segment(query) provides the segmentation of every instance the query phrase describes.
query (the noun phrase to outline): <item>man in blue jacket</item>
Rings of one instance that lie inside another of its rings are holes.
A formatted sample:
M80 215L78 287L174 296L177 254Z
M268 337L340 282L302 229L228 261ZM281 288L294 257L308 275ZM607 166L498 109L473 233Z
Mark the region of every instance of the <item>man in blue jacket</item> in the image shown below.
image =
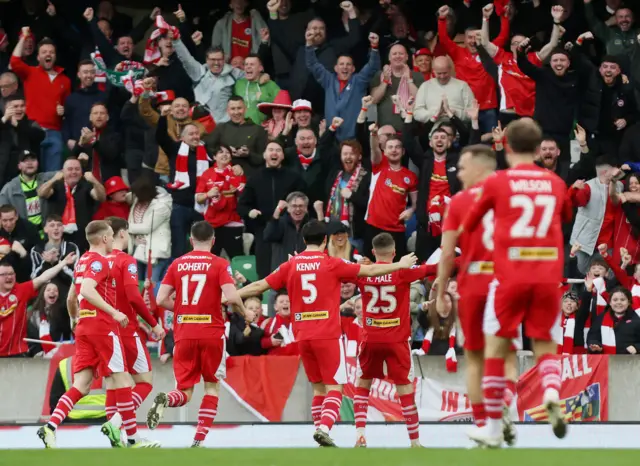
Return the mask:
M379 38L377 34L372 33L368 36L371 47L368 63L359 72L354 74L355 69L352 57L344 55L339 56L333 73L328 70L317 60L313 44L313 31L307 31L305 36L306 44L306 63L310 72L325 91L325 120L329 122L335 117L343 118L344 123L337 131L336 136L339 141L355 138L356 130L356 121L361 109L361 100L367 93L370 80L381 67L380 55L378 50Z

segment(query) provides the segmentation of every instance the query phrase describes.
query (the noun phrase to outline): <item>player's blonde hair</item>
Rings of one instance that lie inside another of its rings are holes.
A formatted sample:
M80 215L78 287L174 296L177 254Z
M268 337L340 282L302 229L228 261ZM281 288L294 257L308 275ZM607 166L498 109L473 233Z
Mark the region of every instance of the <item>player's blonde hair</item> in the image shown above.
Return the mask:
M497 160L495 151L489 147L483 144L477 144L464 147L460 153L461 156L467 153L470 154L473 159L479 161L489 169L495 171L497 167Z
M94 244L98 243L101 237L106 234L111 230L110 224L106 221L100 220L95 221L91 221L85 229L85 235L87 240L90 244Z

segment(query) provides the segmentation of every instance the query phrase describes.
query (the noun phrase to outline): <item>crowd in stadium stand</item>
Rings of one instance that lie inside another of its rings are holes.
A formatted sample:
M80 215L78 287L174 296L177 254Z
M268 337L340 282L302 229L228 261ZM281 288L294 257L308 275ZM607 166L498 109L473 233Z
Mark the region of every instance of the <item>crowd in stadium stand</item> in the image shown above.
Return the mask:
M299 230L311 218L326 220L329 227L328 255L364 263L372 261L371 238L388 231L396 241L396 258L414 250L420 261L436 261L447 201L462 188L456 175L459 151L468 144L484 143L496 149L499 168L505 168L503 130L509 122L522 117L534 117L545 133L537 163L565 179L575 210L574 222L566 226L566 278L584 278L584 283L564 285L559 352L638 354L640 343L640 209L640 31L633 19L639 4L620 0L495 0L435 1L231 0L212 14L202 5L154 8L135 21L105 0L83 10L57 8L55 0L23 0L0 4L0 294L12 293L13 284L25 282L88 248L83 229L90 221L116 215L129 221L130 253L137 259L140 278L153 293L171 261L189 250L189 225L203 218L216 229L214 252L231 260L238 286L265 276L305 247ZM24 336L63 342L73 338L64 301L73 276L73 266L65 265L33 302L26 316L12 316L11 295L0 311L0 356L34 356L43 346L23 343ZM297 354L290 330L290 303L285 291L275 295L247 299L245 317L229 317L228 350L231 355ZM430 280L412 286L413 349L442 356L448 351L450 329L456 325L456 282L448 283L446 313L437 313ZM347 342L358 342L362 305L356 286L345 284L342 290L343 326ZM602 343L602 328L613 328L617 344L613 349ZM158 311L168 330L172 316ZM434 340L423 344L430 327Z

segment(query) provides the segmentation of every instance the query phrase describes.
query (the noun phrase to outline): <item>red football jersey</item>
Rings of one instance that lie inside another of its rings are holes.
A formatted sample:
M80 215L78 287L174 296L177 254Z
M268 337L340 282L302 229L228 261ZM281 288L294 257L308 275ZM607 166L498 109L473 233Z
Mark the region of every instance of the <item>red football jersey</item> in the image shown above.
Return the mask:
M390 274L377 277L361 277L356 282L360 290L363 302L363 325L361 337L361 341L390 343L408 341L411 337L410 292L411 283L417 280L422 280L428 275L433 275L437 266L431 265L423 265L397 271Z
M494 219L493 210L489 210L484 215L481 223L473 230L464 230L458 241L461 251L461 259L457 275L458 287L461 294L470 295L481 294L486 295L489 284L493 278L494 269L493 256L493 249ZM466 215L481 191L482 183L471 188L459 192L451 198L444 220L443 233L449 231L458 231L464 220Z
M27 337L27 303L38 295L38 291L34 286L32 280L24 283L16 283L9 293L4 294L0 293L0 357L16 355L28 352L28 345L23 339Z
M535 90L536 86L534 81L520 70L517 64L517 60L512 53L499 48L497 53L494 57L494 62L498 65L499 81L501 92L501 96L500 109L515 109L516 113L521 116L533 116L535 107ZM527 56L528 60L535 66L543 66L536 52L530 52Z
M365 216L366 222L375 227L386 231L397 232L405 231L405 224L399 220L399 216L407 208L407 198L409 194L416 191L418 182L416 175L404 166L394 171L389 165L388 159L383 156L381 162L373 166L368 207Z
M239 56L246 58L251 53L252 33L252 26L251 19L250 17L242 21L237 21L232 18L231 43L231 54L229 59Z
M209 203L204 215L205 220L215 228L223 226L233 222L240 224L243 221L237 212L237 200L245 185L246 179L245 175L239 176L234 175L232 170L229 166L221 170L214 166L207 169L198 179L196 193L206 193L211 190L216 185L220 192L220 196L209 200Z
M82 282L86 277L95 280L97 284L96 289L102 298L110 305L119 310L116 292L116 280L111 271L108 259L97 252L87 251L81 256L76 265L74 273L74 284L79 302L79 315L80 319L75 332L76 336L87 335L107 335L112 332L118 333L122 327L108 314L93 305L83 298L80 292Z
M572 209L564 181L554 173L534 164L523 164L513 168L497 172L486 180L476 201L463 224L464 230L473 231L477 228L486 213L493 208L494 214L494 252L495 276L501 282L536 283L558 283L563 280L564 250L562 222L571 220Z
M341 337L340 308L340 295L341 281L357 278L360 269L360 265L327 256L321 252L304 251L283 264L265 279L272 289L277 290L287 287L290 298L294 337L296 341L312 340L337 339Z
M127 327L119 329L122 336L132 336L139 328L137 311L136 312L127 296L126 286L133 284L137 289L139 285L138 278L137 261L130 255L122 251L114 249L112 253L107 258L111 266L111 272L117 283L116 294L117 296L118 310L126 315L129 321Z
M229 263L225 260L209 252L201 251L192 251L175 260L169 267L162 284L171 286L176 291L173 326L175 341L187 339L197 339L224 338L224 320L221 303L222 292L221 287L226 284L234 284Z

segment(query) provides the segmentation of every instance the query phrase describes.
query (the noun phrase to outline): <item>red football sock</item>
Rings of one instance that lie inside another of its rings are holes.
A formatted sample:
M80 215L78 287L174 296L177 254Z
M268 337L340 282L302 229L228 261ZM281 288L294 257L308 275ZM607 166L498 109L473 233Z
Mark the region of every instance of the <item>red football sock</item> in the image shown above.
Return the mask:
M560 360L554 357L554 355L548 354L540 357L538 364L538 373L540 377L543 392L549 389L553 389L559 393L561 386L561 365Z
M497 358L486 358L484 368L484 375L482 380L483 398L487 418L491 420L498 420L502 419L503 400L506 382L504 376L504 360Z
M320 427L325 427L328 433L332 427L337 420L339 416L342 399L342 393L336 390L332 390L327 393L322 408L322 415L320 423Z
M311 411L312 415L312 419L316 428L319 428L320 422L322 416L322 412L323 404L326 396L321 395L317 395L313 397Z
M475 426L482 427L486 425L486 415L484 403L480 403L472 404L472 411L474 418Z
M127 434L128 440L136 440L137 436L137 428L136 417L131 387L116 389L115 392L118 411L123 419L123 426Z
M106 394L105 409L107 420L111 420L111 419L117 412L116 398L115 394L115 390L111 389L107 389Z
M168 405L170 407L179 407L184 406L187 402L187 397L183 391L175 389L171 391L167 394L169 402Z
M74 406L83 396L81 392L74 387L71 387L59 400L54 411L49 419L48 424L54 430L62 423Z
M417 408L415 401L414 393L399 396L399 398L409 437L412 442L419 440L419 417Z
M150 383L142 382L137 384L132 390L132 397L134 404L135 409L137 410L148 396L151 392L153 387Z
M368 409L369 388L360 387L356 387L353 402L356 429L362 429L362 435L366 426L367 415Z
M506 380L506 385L504 393L504 400L503 398L504 403L507 407L511 407L513 401L515 397L517 389L516 386L516 382L512 380Z
M217 413L218 397L211 395L205 395L202 400L199 412L197 430L194 439L196 441L204 441L213 423Z

